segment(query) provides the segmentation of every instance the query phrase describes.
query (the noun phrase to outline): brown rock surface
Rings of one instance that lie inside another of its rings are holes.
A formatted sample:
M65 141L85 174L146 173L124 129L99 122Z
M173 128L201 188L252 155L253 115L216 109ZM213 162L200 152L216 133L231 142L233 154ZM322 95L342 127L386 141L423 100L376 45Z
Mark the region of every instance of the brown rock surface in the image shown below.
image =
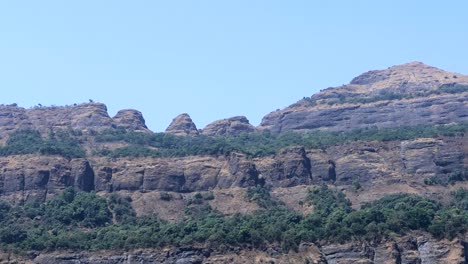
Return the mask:
M173 119L171 123L166 129L165 133L173 134L179 136L185 136L189 135L190 136L197 135L200 133L199 132L189 115L185 113L179 115Z
M120 128L133 130L138 131L148 131L148 129L145 123L145 121L141 112L133 109L126 109L124 110L120 110L112 119L116 127Z
M444 71L418 62L415 62L391 67L386 70L367 72L353 79L350 84L338 87L325 89L309 98L304 99L284 109L273 112L265 116L258 129L268 129L274 132L281 132L295 130L306 130L321 129L337 131L343 131L371 126L386 127L426 124L448 124L454 122L468 121L468 92L461 92L457 94L442 93L438 94L433 93L442 87L450 87L456 85L468 85L468 76Z
M252 126L247 118L243 116L232 117L227 119L219 120L209 124L202 130L202 134L210 136L234 136L243 133L255 132L255 127Z
M92 103L77 104L70 106L35 107L30 109L26 109L15 105L0 105L0 138L4 140L12 132L18 129L34 129L39 131L43 134L47 134L51 131L68 130L70 129L84 131L91 131L89 130L99 131L116 127L140 131L149 131L145 125L145 121L141 113L135 110L120 110L113 119L108 115L106 105L99 103L92 102Z
M429 186L424 183L426 179L436 176L443 182L447 182L451 172L466 169L465 151L468 141L465 136L460 138L418 139L399 142L353 142L320 150L295 147L285 149L276 155L252 159L242 154L234 153L229 156L194 156L175 158L123 158L89 157L85 159L70 159L54 156L42 156L28 155L0 157L0 196L6 199L19 202L35 197L43 200L59 193L69 185L87 191L93 190L104 193L115 191L121 191L130 193L173 192L190 193L223 190L239 187L244 188L263 184L273 188L272 193L291 205L290 209L301 210L293 201L288 201L287 196L296 197L299 201L307 193L307 186L331 183L328 177L328 161L332 160L335 165L337 187L345 191L356 207L365 202L378 199L387 194L401 192L420 194L426 196L443 195L453 188L467 185L466 181L446 187L441 185ZM287 191L276 192L276 190L276 189L305 186L295 190L299 193L287 195ZM352 190L355 183L359 183L363 188L358 191ZM150 212L142 207L141 212ZM145 206L145 202L138 205Z

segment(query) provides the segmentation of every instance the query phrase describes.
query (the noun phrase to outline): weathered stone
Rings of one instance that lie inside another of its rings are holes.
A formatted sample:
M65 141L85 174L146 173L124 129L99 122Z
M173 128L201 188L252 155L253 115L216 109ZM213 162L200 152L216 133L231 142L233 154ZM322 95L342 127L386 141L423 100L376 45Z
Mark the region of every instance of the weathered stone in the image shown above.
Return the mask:
M312 181L312 174L311 161L307 156L304 148L300 147L292 147L284 150L278 153L275 157L256 160L257 167L261 174L261 177L265 180L267 184L277 187L287 187L304 184L310 184Z
M238 135L242 133L249 133L255 131L255 127L251 125L246 117L242 116L232 117L227 119L219 120L209 124L202 130L202 134L210 136L233 136Z
M115 117L112 118L115 127L138 131L148 131L148 129L145 123L145 120L141 112L133 109L127 109L123 110L119 110Z
M468 76L447 72L419 63L410 63L392 67L386 70L369 72L357 77L348 85L326 89L314 95L310 98L304 99L284 109L273 112L265 116L260 125L259 129L263 130L267 129L276 133L294 130L312 130L316 129L336 131L345 131L372 126L383 128L412 125L431 124L437 125L468 121L468 92L456 94L443 94L424 96L418 94L434 92L441 87L457 85L468 85ZM379 100L365 100L378 97L383 98ZM393 99L390 95L395 95ZM356 99L353 103L352 99Z
M174 118L171 123L167 128L165 132L166 133L172 134L180 136L186 136L188 135L191 136L200 134L196 127L189 115L185 113L182 114Z
M239 187L244 187L255 186L262 183L262 179L259 177L259 173L257 169L255 164L251 161L247 160L245 156L237 153L232 153L227 162L223 166L219 174L218 179L218 187L222 188Z

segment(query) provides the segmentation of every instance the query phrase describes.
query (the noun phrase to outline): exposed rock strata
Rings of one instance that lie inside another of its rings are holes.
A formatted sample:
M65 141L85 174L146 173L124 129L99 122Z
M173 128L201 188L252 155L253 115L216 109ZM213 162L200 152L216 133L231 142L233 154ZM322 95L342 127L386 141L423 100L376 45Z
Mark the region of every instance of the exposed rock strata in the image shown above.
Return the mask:
M37 157L33 155L0 157L0 196L13 197L18 201L38 196L44 198L46 194L52 195L69 186L74 186L78 189L87 191L108 192L117 191L140 192L160 191L190 193L238 187L242 188L259 185L266 185L274 188L327 183L333 182L329 177L329 163L331 159L336 166L336 185L346 187L358 182L365 188L403 184L427 187L423 182L430 177L436 177L445 183L452 172L466 169L466 157L465 152L468 142L465 137L460 138L420 139L400 142L354 142L321 150L294 147L283 150L274 156L251 159L241 154L234 153L226 157L198 156L179 158L117 158L91 157L87 159L68 159L50 156Z
M443 71L420 63L415 62L392 67L386 70L367 72L353 79L350 84L338 87L325 89L309 98L304 99L284 109L273 112L265 116L262 121L259 129L268 129L274 132L282 132L294 130L310 130L319 129L337 131L343 131L374 126L384 128L412 125L429 124L437 125L457 122L468 121L468 92L453 94L443 93L439 94L434 93L442 87L450 87L458 85L468 85L468 76Z
M78 252L61 252L33 254L30 258L17 256L4 253L0 255L0 263L26 263L47 264L78 263L101 264L134 263L175 263L182 264L209 263L213 264L230 263L238 264L282 263L301 264L305 263L326 264L344 264L351 263L374 264L436 264L440 263L461 264L466 263L463 244L467 242L456 239L452 241L436 241L426 234L414 234L414 236L406 236L375 244L362 243L330 244L322 247L309 243L302 243L296 251L283 252L279 246L271 245L261 250L255 250L247 248L236 248L220 247L216 245L203 247L189 247L154 249L143 249L124 252L118 251Z

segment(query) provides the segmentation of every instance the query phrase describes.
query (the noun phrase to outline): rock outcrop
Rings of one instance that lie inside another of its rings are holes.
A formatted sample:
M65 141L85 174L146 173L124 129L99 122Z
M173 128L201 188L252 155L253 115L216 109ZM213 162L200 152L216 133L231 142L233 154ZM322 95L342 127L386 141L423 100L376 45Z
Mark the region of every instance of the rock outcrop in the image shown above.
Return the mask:
M52 131L65 130L74 129L72 130L88 131L92 130L99 131L118 127L140 131L148 131L143 117L140 111L132 110L120 110L114 118L109 117L106 105L99 103L91 102L93 103L86 103L60 107L54 106L49 107L37 106L30 109L26 109L15 105L0 105L0 137L5 138L13 131L20 129L32 129L37 130L44 134L46 134Z
M189 115L187 113L183 113L174 118L169 126L166 128L165 133L173 134L179 136L190 136L196 135L200 134L196 126Z
M118 111L118 112L115 117L112 118L113 121L116 127L126 129L138 131L148 131L148 129L145 123L145 121L141 112L133 109L126 109Z
M317 129L337 131L345 131L373 126L384 128L410 125L437 125L468 121L468 76L448 72L416 62L392 67L386 70L367 72L353 79L350 84L338 87L325 89L309 98L304 99L284 109L273 112L265 116L260 125L259 129L267 129L276 133L294 130L304 131Z
M210 136L233 136L238 135L242 133L249 133L255 131L255 127L251 125L246 117L242 116L232 117L227 119L219 120L209 124L202 130L202 134Z

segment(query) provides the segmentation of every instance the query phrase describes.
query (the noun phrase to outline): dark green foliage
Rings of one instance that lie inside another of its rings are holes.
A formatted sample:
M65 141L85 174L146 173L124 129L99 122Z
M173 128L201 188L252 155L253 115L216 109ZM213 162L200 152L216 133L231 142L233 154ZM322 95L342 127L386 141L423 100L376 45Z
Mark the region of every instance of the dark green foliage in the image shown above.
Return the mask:
M172 200L172 195L169 193L165 192L161 192L160 195L160 199L165 201L169 201Z
M465 234L468 230L468 214L466 210L462 210L458 208L448 208L450 209L445 209L437 213L434 219L429 227L429 230L435 237L440 238L447 237L450 239L452 239L459 234Z
M31 154L54 155L60 155L66 157L73 158L84 157L86 152L80 147L81 142L79 139L79 132L73 131L62 131L54 133L49 133L48 139L43 139L38 131L29 129L27 130L19 130L11 134L8 139L5 146L0 148L0 156L16 155L23 154Z
M269 188L262 186L258 186L254 187L249 187L247 190L246 195L246 199L251 202L255 202L262 208L270 208L277 207L281 205L279 201L276 200L271 197Z
M379 141L408 140L422 137L461 136L468 130L468 122L455 125L427 126L417 126L381 129L372 127L345 132L337 132L315 131L304 133L291 132L278 134L272 134L268 131L253 133L247 133L236 136L220 137L212 137L201 135L193 137L185 136L179 136L163 133L145 133L130 131L122 129L112 129L99 132L90 132L90 136L94 137L97 142L112 142L123 141L130 145L111 150L106 148L95 150L92 154L116 158L121 157L175 157L197 155L227 155L233 152L240 152L252 157L259 157L277 154L282 149L293 146L303 146L309 148L325 148L333 145L337 145L352 141ZM84 137L79 131L69 130L50 133L47 138L42 138L39 132L34 130L18 130L10 135L5 146L0 148L0 156L24 154L60 155L68 158L85 157L85 152L81 146Z
M162 133L153 134L128 131L120 129L108 130L96 134L96 141L107 142L124 141L132 145L114 150L101 150L96 154L113 157L130 157L151 156L166 157L200 155L227 155L232 152L241 152L252 157L258 157L277 154L281 149L293 146L302 146L310 148L322 148L347 142L360 140L367 141L380 141L407 140L424 137L455 136L462 136L468 129L468 122L454 125L429 126L425 125L405 127L380 129L373 127L345 132L337 132L315 131L304 133L291 132L278 134L272 134L267 131L263 132L242 134L238 136L224 137L210 137L201 135L193 137L178 136Z
M335 189L328 188L325 184L320 187L315 187L310 189L308 198L310 202L314 205L314 209L324 215L330 215L334 210L338 209L342 210L346 212L351 212L351 203L346 197L343 193Z
M467 181L468 179L468 168L464 168L463 170L456 170L452 172L449 176L448 181L450 183L454 183L460 181Z
M431 186L434 185L439 185L444 183L439 177L435 176L431 176L429 177L424 179L424 184Z
M8 215L10 211L11 207L9 204L1 200L0 201L0 221L3 221Z
M460 234L465 234L468 230L468 189L459 188L459 189L451 193L452 197L452 200L449 206L437 212L432 223L429 227L429 231L436 237L440 238L447 237L451 239Z
M112 212L114 216L113 218L114 218L117 223L131 223L135 221L136 219L136 214L131 205L131 198L127 196L128 197L123 197L116 194L112 194L109 198L108 202L109 206L109 208Z
M126 157L154 157L159 156L157 151L153 149L151 149L147 147L135 145L131 145L124 147L118 148L112 151L105 150L98 154L104 154L102 155L113 157L111 158Z
M77 194L72 188L68 188L57 198L46 203L44 209L44 216L49 222L54 223L54 222L66 225L76 225L86 227L94 227L103 226L111 222L112 216L108 208L106 200L98 196L94 193L78 192Z
M206 200L214 200L215 198L214 194L212 193L214 192L208 192L210 193L206 193L203 198Z
M184 218L175 223L165 222L153 216L137 217L130 204L130 198L112 194L107 201L93 193L76 192L69 188L59 196L42 205L33 201L22 206L12 207L2 201L0 204L0 248L4 250L13 249L18 251L70 249L78 250L121 249L191 245L195 243L207 243L212 246L227 245L261 248L270 243L277 243L285 250L295 250L301 242L343 242L351 240L367 240L376 241L394 234L404 234L412 230L425 230L440 238L452 238L468 231L468 190L460 189L452 193L453 199L449 205L445 207L435 201L414 195L406 194L391 195L365 205L359 210L353 210L349 201L344 194L336 189L324 185L311 188L307 200L314 205L314 212L305 216L287 209L279 203L274 202L267 189L263 187L250 188L246 197L263 205L262 209L250 214L226 217L216 212L207 204L203 194L197 192L193 196L193 200L200 200L200 203L191 203Z
M453 198L450 205L451 207L455 207L460 209L461 210L468 211L468 189L460 188L455 191L454 190L451 194Z
M131 146L111 151L107 150L97 154L102 154L108 156L116 157L127 156L160 156L167 157L176 156L199 155L207 154L210 155L215 155L220 153L224 153L223 145L222 143L223 139L214 138L200 135L196 137L185 137L177 136L165 133L153 133L155 134L137 132L120 129L114 129L110 130L106 130L96 135L96 140L100 142L108 142L123 141L131 144ZM156 147L157 151L152 149Z
M34 130L19 130L14 133L10 135L7 141L6 147L2 148L0 153L3 155L24 154L28 154L41 151L39 150L44 146L44 142L39 132Z
M466 92L468 91L468 87L467 85L453 84L445 84L447 85L442 85L439 89L434 92L434 93L438 94L443 93L447 93L454 94Z

